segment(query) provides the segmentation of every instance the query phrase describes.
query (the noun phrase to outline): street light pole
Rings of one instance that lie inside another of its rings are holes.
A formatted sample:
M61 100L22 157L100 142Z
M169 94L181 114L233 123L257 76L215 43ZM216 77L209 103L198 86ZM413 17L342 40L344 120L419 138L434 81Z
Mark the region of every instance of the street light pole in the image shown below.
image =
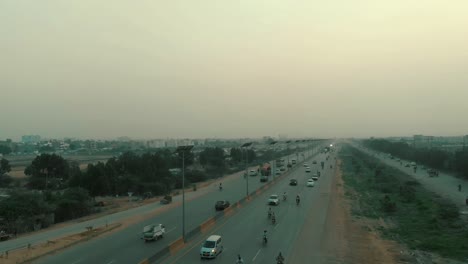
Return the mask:
M182 154L182 201L183 199L182 208L182 235L184 243L186 241L185 234L185 151L183 151Z
M182 236L184 243L186 242L185 229L185 153L186 151L190 151L193 147L194 146L179 146L178 148L177 146L176 152L178 153L182 152Z
M246 154L245 157L246 157L245 161L245 165L246 185L246 196L248 199L249 195L249 183L248 166L248 152L246 148L247 146L248 148L251 144L252 146L252 142L249 142L244 144L240 147L243 149L245 149Z

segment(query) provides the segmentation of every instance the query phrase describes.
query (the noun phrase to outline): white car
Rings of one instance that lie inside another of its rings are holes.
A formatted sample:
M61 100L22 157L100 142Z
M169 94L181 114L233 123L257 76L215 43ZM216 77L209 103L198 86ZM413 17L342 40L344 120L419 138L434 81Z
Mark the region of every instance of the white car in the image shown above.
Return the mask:
M318 177L317 176L313 176L311 179L314 181L318 181Z
M307 187L314 187L315 184L313 179L309 179L307 182Z
M311 168L310 167L306 167L305 171L306 173L310 173L311 172Z
M303 165L304 167L308 167L308 163L304 163Z
M278 195L274 194L275 195L270 195L270 196L268 200L268 204L271 205L279 205L280 202L279 197Z

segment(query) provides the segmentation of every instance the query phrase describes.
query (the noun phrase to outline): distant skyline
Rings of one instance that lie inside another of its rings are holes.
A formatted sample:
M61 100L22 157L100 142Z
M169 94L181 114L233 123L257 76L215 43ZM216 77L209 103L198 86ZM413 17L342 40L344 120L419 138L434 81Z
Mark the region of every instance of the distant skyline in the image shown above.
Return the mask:
M396 0L314 1L245 0L235 1L102 1L80 0L58 1L49 0L35 1L0 1L0 96L0 141L9 138L17 141L24 135L35 134L49 138L111 139L124 136L136 139L177 138L238 138L286 135L290 137L364 137L411 136L417 134L440 136L460 136L468 134L468 123L465 116L468 111L468 1L419 0L413 1Z

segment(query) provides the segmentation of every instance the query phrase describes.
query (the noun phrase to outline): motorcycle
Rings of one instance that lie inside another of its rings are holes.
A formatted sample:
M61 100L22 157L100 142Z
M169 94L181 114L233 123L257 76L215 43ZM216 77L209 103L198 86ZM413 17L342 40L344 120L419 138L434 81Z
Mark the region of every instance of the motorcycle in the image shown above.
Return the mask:
M276 219L274 216L272 219L272 224L275 225L276 223Z
M268 219L271 219L272 213L270 210L268 213Z
M263 244L266 245L267 243L267 238L265 235L263 238Z
M296 199L296 205L299 205L300 201L300 199Z
M283 201L286 201L287 199L286 195L283 195Z

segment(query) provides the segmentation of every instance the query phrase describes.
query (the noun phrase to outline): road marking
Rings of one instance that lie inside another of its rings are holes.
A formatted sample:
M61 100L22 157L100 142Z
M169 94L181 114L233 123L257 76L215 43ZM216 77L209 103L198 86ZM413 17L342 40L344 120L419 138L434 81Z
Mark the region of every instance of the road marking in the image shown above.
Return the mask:
M175 230L176 228L177 227L173 227L173 228L166 232L167 233L168 233Z
M275 224L274 227L275 230L279 224Z
M76 264L82 261L83 260L78 260L74 262L71 264Z
M252 260L253 261L255 261L256 257L257 257L261 250L262 249L259 249L256 254Z

